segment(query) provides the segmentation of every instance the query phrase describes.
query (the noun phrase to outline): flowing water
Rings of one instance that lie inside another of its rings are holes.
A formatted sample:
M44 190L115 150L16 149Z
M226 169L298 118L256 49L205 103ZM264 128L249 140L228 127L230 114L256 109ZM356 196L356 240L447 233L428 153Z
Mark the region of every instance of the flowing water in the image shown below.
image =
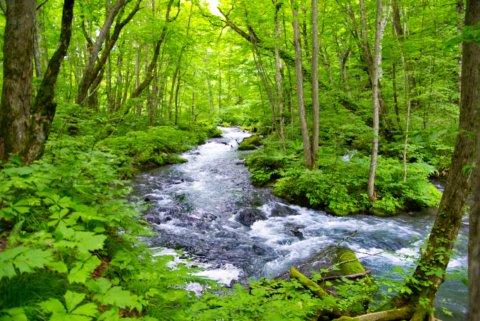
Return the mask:
M329 215L324 212L292 205L272 195L269 189L252 187L249 180L249 172L241 160L242 152L237 150L238 143L250 134L237 128L221 128L224 132L221 138L212 139L197 148L182 155L189 162L164 167L139 175L134 182L134 194L153 206L146 211L144 218L159 232L148 241L152 247L160 247L164 249L161 253L172 254L168 249L181 249L195 262L207 270L202 274L227 284L234 280L243 280L247 277L273 277L287 270L289 266L301 263L328 246L341 243L355 251L364 265L376 276L386 275L390 279L402 280L401 271L391 271L396 266L406 271L414 265L413 259L431 227L434 217L431 211L407 213L391 218L382 218L364 215L337 217ZM442 287L437 300L437 306L447 308L455 314L451 317L440 314L442 320L466 320L467 288L458 280L447 280ZM467 267L467 238L468 222L464 222L458 244L449 266L449 272ZM261 216L262 220L241 224L239 216L252 214Z

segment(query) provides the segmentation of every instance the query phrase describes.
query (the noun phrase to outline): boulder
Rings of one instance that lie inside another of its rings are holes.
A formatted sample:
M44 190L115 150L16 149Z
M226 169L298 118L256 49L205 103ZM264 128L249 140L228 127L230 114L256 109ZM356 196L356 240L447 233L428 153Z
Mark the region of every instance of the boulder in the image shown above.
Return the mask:
M264 220L267 218L266 216L261 210L253 208L244 208L239 211L237 215L237 221L242 224L249 227L254 223L259 220Z
M293 209L287 206L280 204L276 203L274 207L272 208L270 217L284 217L292 215L296 215L300 214Z

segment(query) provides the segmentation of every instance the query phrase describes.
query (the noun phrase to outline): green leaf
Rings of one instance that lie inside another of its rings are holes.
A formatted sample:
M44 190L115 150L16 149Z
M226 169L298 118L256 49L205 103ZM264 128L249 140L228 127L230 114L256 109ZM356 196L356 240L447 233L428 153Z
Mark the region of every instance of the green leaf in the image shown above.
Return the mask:
M5 313L8 315L0 316L0 321L28 321L28 319L23 308L11 308L13 309L2 310L0 311L1 313Z
M15 248L3 250L0 254L0 278L5 277L10 278L16 275L14 267L15 267L22 273L27 273L31 272L37 268L42 268L52 261L53 259L51 250L36 249L24 246L20 246Z
M88 303L83 305L82 305L77 308L73 311L72 310L72 314L77 315L82 315L91 317L95 317L98 313L98 306L93 303Z
M77 246L78 250L82 253L87 253L90 251L97 250L103 248L103 244L107 236L103 235L97 235L91 232L85 232L77 231L75 234L75 239L78 243Z
M68 228L65 223L60 221L58 224L58 225L55 230L55 236L61 239L65 239L69 240L73 239L73 238L75 234L75 230L71 228Z
M64 296L66 304L67 310L68 312L72 312L83 300L87 294L74 292L68 290Z
M47 313L63 314L67 314L65 308L61 302L57 299L50 298L49 300L42 302L39 304L43 311Z
M55 271L59 273L67 273L68 271L68 269L66 265L63 261L58 261L60 262L49 262L47 266L53 271Z
M110 288L104 295L96 295L95 298L101 303L105 305L109 304L117 306L121 308L127 308L125 307L133 308L137 308L140 312L143 306L139 301L137 295L132 295L129 291L125 290L118 286Z
M17 275L16 274L13 264L9 262L5 262L0 265L0 279L4 277L11 278Z
M75 263L74 267L70 271L68 277L69 283L85 283L86 281L91 275L96 268L101 262L96 256L90 256L87 260L83 262L79 262Z
M98 293L105 294L107 291L112 285L112 283L108 280L104 278L100 278L93 280L89 280L86 285L89 290L93 292Z
M50 250L32 249L21 254L15 259L14 263L21 273L26 272L24 273L32 272L36 268L41 268L48 264L52 259L52 253Z

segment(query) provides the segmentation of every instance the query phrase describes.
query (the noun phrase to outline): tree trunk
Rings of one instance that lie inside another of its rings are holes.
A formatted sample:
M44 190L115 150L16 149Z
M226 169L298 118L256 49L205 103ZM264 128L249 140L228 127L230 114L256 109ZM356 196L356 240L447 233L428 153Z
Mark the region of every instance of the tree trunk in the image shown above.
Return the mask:
M283 147L284 149L285 137L285 132L284 128L285 122L284 108L283 89L282 83L283 77L283 67L279 52L280 41L281 33L281 29L279 17L279 13L283 4L278 2L277 0L274 0L275 10L274 22L275 26L274 28L275 38L275 81L276 85L277 107L279 114L279 121L278 134Z
M40 45L41 37L38 24L38 19L36 14L35 14L34 45L34 52L35 70L35 74L37 78L41 78L43 77L42 66Z
M69 47L72 31L73 12L74 0L64 0L61 31L59 45L55 52L49 61L46 72L39 89L33 106L29 129L29 138L28 143L23 152L22 157L26 163L30 163L39 158L43 153L50 131L56 111L57 104L55 102L55 86L62 63Z
M469 234L468 257L468 269L469 291L469 302L468 321L480 321L480 305L477 303L480 302L480 286L479 288L480 280L480 134L477 134L477 151L475 183L475 188L473 189L474 201L474 205L469 218ZM477 90L477 105L480 105L480 94Z
M175 111L174 124L177 125L178 125L179 109L179 93L181 85L181 74L179 74L176 86L175 93L175 103L174 101L175 107Z
M298 8L295 0L290 0L292 8L293 21L292 21L294 32L295 61L296 77L297 99L299 118L302 136L303 143L304 157L304 163L306 167L310 169L313 167L311 147L308 127L306 119L304 101L303 77L302 62L302 53L300 37L300 31L298 19Z
M373 119L373 132L372 147L368 185L368 196L371 201L376 201L375 188L375 177L377 164L379 137L379 117L380 105L379 82L379 70L381 63L381 43L383 36L383 22L382 24L383 7L382 0L377 0L376 25L374 49L373 64L371 68L372 88ZM363 0L360 0L361 6L365 6Z
M317 0L312 0L312 68L312 76L311 80L313 119L313 132L311 153L312 161L312 166L315 166L318 157L319 141L319 124L320 120L319 105L319 88L318 84L319 52L318 27L318 11Z
M46 141L48 137L56 110L55 97L55 84L59 73L60 67L69 46L73 13L74 0L64 0L62 22L59 46L50 60L44 77L38 91L35 101L32 107L32 96L33 86L32 82L33 72L34 37L35 27L36 0L7 1L7 19L4 43L4 75L2 97L2 107L0 111L0 159L7 160L11 154L19 154L24 162L29 163L41 156Z
M413 292L409 294L401 294L392 300L393 305L413 304L417 308L412 320L422 320L431 313L436 294L445 277L445 273L462 220L468 195L470 194L472 182L471 178L476 159L480 151L476 142L480 129L480 45L473 42L463 42L462 87L460 112L460 128L457 138L450 171L439 209L424 252L423 252L413 275L405 285ZM473 26L480 21L480 1L467 1L466 20L466 25ZM470 320L478 320L478 296L471 306L473 316L477 312L477 319ZM470 287L477 289L470 294L473 296L478 295L478 285L470 280ZM472 216L473 224L470 228L478 227L476 212L474 211ZM473 255L479 244L477 240L476 246L471 246L469 253ZM478 257L469 257L476 261L478 268ZM475 264L470 269L470 273L479 273L473 271Z
M33 75L34 34L36 9L36 0L7 1L7 12L4 38L3 59L3 78L2 105L0 111L0 159L7 160L11 154L17 154L22 153L26 145L28 138L29 117L31 112L31 106L33 91L32 79Z
M89 89L91 85L95 78L95 76L93 72L97 58L103 45L105 39L110 30L114 20L117 15L128 0L117 0L113 7L110 10L107 16L104 24L98 36L97 37L89 55L87 63L85 67L81 81L79 85L76 101L77 104L83 104L87 98Z
M480 280L480 130L477 126L476 136L477 140L476 160L475 173L474 204L472 212L470 213L468 257L469 300L469 304L468 321L480 321L480 286L479 288ZM480 43L469 42L463 44L462 73L462 83L461 88L462 90L461 107L468 105L472 108L476 108L476 117L473 124L478 126L480 110ZM466 19L465 24L469 26L478 25L480 18L480 1L469 0L467 4Z

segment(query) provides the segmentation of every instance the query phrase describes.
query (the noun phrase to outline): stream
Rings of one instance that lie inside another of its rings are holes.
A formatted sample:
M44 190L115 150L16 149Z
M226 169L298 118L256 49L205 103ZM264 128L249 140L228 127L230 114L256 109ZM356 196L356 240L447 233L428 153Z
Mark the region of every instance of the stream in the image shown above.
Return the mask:
M198 265L206 268L201 274L228 285L235 280L243 281L248 277L274 277L286 271L292 265L299 264L330 245L341 243L355 251L363 264L373 275L402 281L402 272L392 268L399 267L408 272L414 265L414 257L430 229L434 219L434 211L406 213L390 218L361 215L338 217L319 211L292 205L272 195L268 188L257 188L251 185L248 170L241 160L242 152L237 150L238 143L250 134L237 128L221 128L224 132L221 138L210 139L207 143L181 155L189 162L159 168L137 176L133 183L134 195L152 206L144 213L144 219L149 222L158 233L147 241L151 247L159 247L159 255L176 253L172 249L181 249ZM466 320L467 288L459 279L449 279L443 284L437 297L438 317L443 320ZM467 267L468 221L464 219L455 253L449 264L449 273ZM251 213L262 216L262 220L240 224L240 217L248 217ZM453 316L444 315L442 307L451 311Z

